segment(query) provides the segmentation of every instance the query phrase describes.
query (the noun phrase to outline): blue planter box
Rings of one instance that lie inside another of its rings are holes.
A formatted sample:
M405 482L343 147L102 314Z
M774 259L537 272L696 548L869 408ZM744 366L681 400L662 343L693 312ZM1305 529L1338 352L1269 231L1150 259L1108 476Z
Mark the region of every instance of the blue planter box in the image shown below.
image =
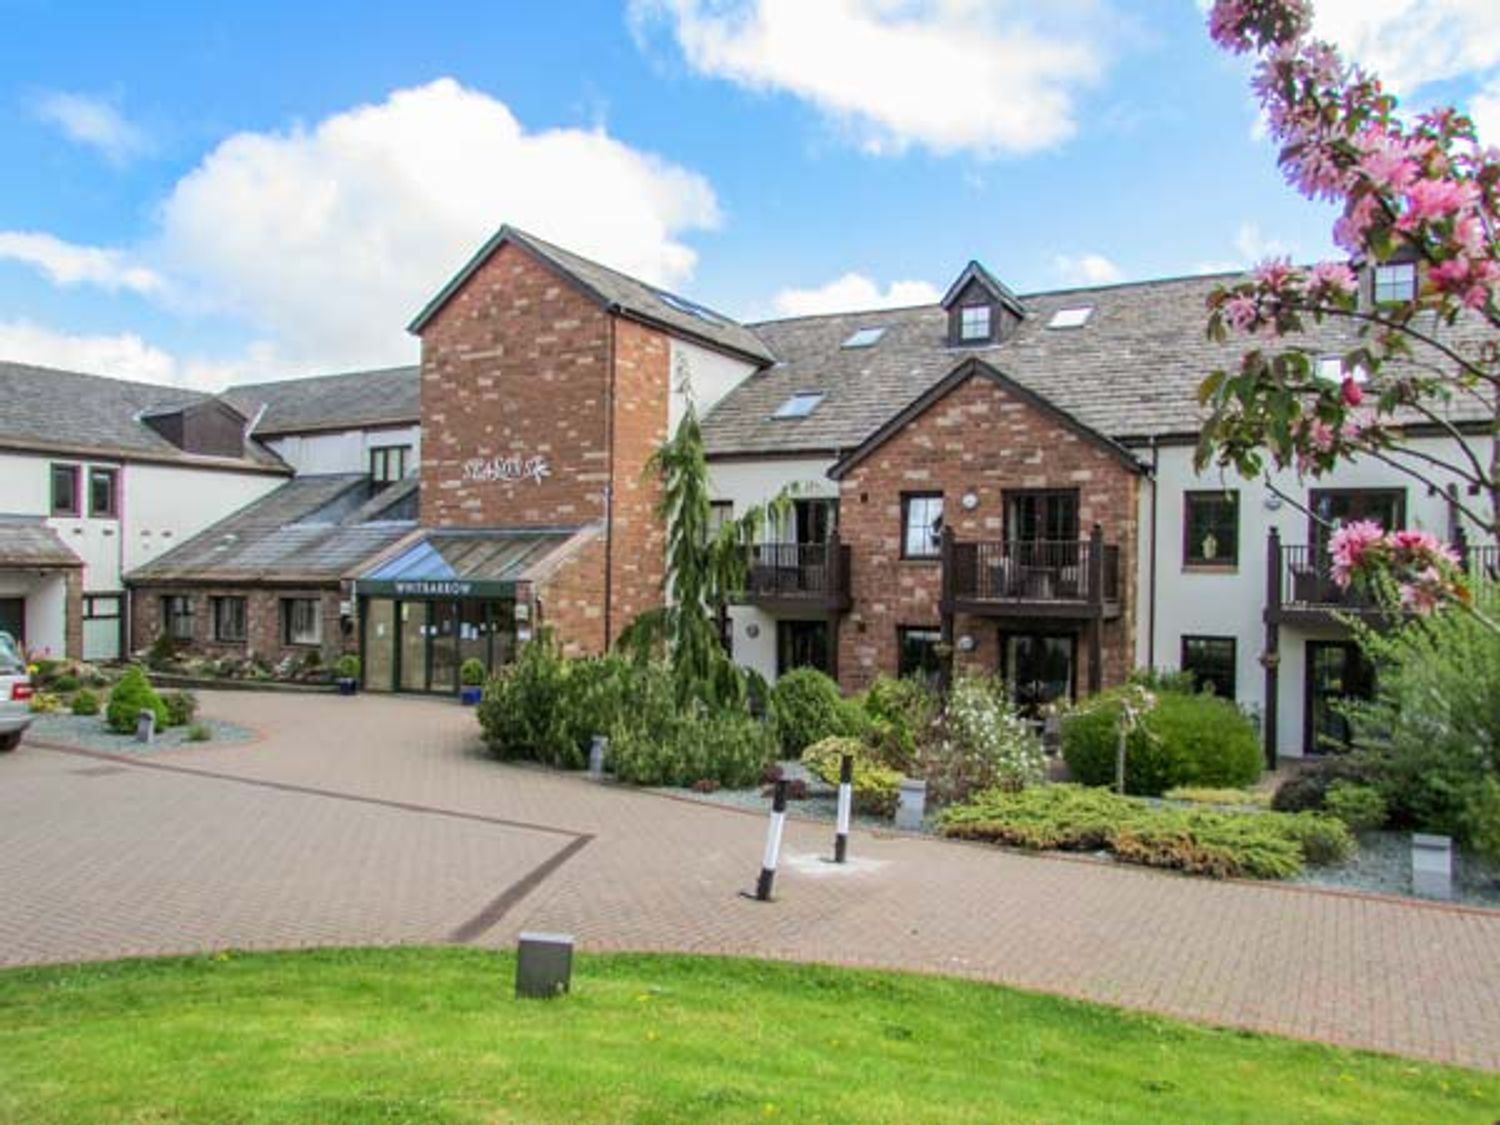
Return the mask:
M356 694L357 688L357 680L350 678L342 678L337 681L338 691L341 696L352 696Z
M476 705L480 702L482 695L482 687L478 686L462 686L460 692L460 701L465 706L472 706Z

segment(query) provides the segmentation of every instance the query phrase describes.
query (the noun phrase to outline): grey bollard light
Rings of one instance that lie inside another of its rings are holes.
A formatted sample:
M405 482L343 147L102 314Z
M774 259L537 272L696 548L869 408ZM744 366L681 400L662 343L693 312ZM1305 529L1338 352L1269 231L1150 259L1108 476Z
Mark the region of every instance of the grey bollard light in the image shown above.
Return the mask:
M137 725L135 735L136 741L148 745L153 744L155 732L155 712L149 708L143 708L138 711Z
M1414 893L1419 896L1436 899L1449 900L1453 898L1452 841L1448 836L1413 833L1412 838L1412 883Z
M900 785L898 803L895 816L895 825L898 829L909 830L921 829L925 813L926 781L918 779L903 778Z
M588 773L590 778L594 780L602 780L604 773L604 764L610 740L605 736L596 734L592 737L589 754Z
M519 935L515 990L517 998L551 998L567 993L570 989L571 970L574 938L566 934L535 932L524 932Z

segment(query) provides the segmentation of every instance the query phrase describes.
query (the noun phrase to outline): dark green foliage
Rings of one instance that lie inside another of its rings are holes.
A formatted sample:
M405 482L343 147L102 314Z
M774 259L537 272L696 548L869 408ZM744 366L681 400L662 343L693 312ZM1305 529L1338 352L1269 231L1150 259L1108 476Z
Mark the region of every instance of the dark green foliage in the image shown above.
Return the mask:
M1126 788L1128 793L1156 796L1178 786L1241 787L1257 781L1261 771L1261 753L1254 725L1232 703L1211 695L1162 691L1143 721L1142 728L1131 732L1126 744ZM1112 785L1115 778L1118 734L1122 705L1121 692L1115 691L1096 697L1065 718L1063 726L1063 753L1073 777L1085 785Z
M1365 755L1356 753L1332 755L1299 765L1293 775L1279 785L1272 799L1271 806L1274 810L1286 812L1315 811L1324 809L1326 794L1331 785L1341 781L1357 784L1373 784L1379 777L1378 766Z
M98 695L92 690L85 688L76 692L71 702L71 710L74 715L81 716L93 716L99 714L101 707Z
M190 691L172 691L163 694L162 699L167 715L167 726L173 727L186 726L192 722L197 713L198 703L196 696Z
M1471 790L1465 805L1463 817L1465 839L1475 852L1493 864L1500 865L1500 782L1492 777L1485 779Z
M191 725L186 733L187 741L192 742L206 742L212 740L212 731L206 724L200 723L195 723Z
M1381 791L1374 786L1338 779L1329 786L1324 796L1323 805L1327 812L1343 822L1355 832L1377 829L1384 825L1388 815L1387 802Z
M940 698L925 681L914 677L896 678L883 674L876 678L860 701L868 722L866 737L874 748L878 759L892 768L906 770L913 768L919 746L927 737L940 710Z
M69 674L62 674L55 677L48 686L49 690L58 693L68 693L78 690L80 683L76 676Z
M836 683L823 672L811 668L797 668L779 678L770 693L770 714L784 757L797 757L807 747L826 738L838 736L855 736L861 732L863 717L858 705L844 699Z
M462 663L459 670L460 683L465 686L478 686L483 684L485 677L485 667L482 661L475 658L469 658Z
M756 782L775 753L775 740L767 724L742 713L724 712L712 716L701 713L673 716L654 732L633 724L617 725L610 742L609 764L618 779L637 785L696 787L707 781L729 788L744 788Z
M342 679L359 679L361 667L359 657L353 654L344 654L338 658L334 665L337 676Z
M1151 669L1141 668L1132 672L1128 682L1154 692L1172 692L1182 694L1195 694L1197 690L1194 674L1190 671L1179 669Z
M167 633L163 632L156 637L147 651L146 662L152 669L165 669L175 662L178 654L178 642Z
M31 662L32 671L31 676L34 685L39 688L50 688L52 680L62 665L61 661L49 658L37 658Z
M166 705L151 686L142 670L136 666L130 666L111 692L106 710L106 719L110 728L118 733L133 733L136 729L139 711L149 708L154 712L157 729L164 729L169 725Z
M1108 850L1124 861L1218 877L1286 878L1299 872L1304 862L1317 864L1339 862L1354 853L1354 838L1340 821L1315 814L1288 815L1250 811L1218 811L1159 807L1105 790L1066 785L1030 787L1018 793L990 789L967 804L951 807L941 817L944 835L1036 849Z

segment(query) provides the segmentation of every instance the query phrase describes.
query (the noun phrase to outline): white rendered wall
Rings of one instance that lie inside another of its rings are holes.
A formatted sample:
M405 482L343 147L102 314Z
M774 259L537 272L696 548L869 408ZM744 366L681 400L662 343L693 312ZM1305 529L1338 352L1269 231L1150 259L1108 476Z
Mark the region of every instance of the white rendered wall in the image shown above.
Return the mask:
M701 419L732 389L756 370L754 364L672 337L670 363L672 388L669 400L669 431L674 433L686 411L689 394Z
M1199 476L1192 468L1193 450L1191 446L1170 446L1159 449L1155 634L1154 665L1159 668L1179 667L1182 635L1233 636L1236 640L1236 691L1239 704L1258 714L1264 706L1264 671L1259 661L1264 645L1267 539L1272 526L1279 530L1283 545L1306 545L1309 540L1308 516L1290 503L1275 501L1263 482L1213 472ZM1405 492L1406 526L1431 531L1441 539L1449 537L1448 501L1390 466L1367 460L1345 465L1325 477L1299 480L1294 472L1272 474L1273 485L1306 506L1314 489L1398 489ZM1230 571L1207 570L1183 564L1184 493L1221 488L1239 491L1238 564ZM1277 741L1282 754L1301 754L1303 741L1305 644L1308 640L1341 639L1338 629L1282 625L1280 632L1279 696ZM1142 496L1137 663L1147 664L1150 498ZM1453 445L1439 439L1417 439L1412 446L1452 459ZM1136 454L1149 463L1150 450L1136 449ZM1471 544L1481 542L1470 528Z
M28 652L43 656L62 656L66 650L66 577L56 572L41 574L13 571L0 571L0 598L25 598L25 644Z
M412 448L407 461L408 475L415 474L420 463L420 426L374 429L354 429L345 431L282 436L265 439L263 443L291 466L298 475L340 473L368 473L370 468L369 450L376 447L407 445Z
M826 476L833 460L826 458L806 459L765 459L710 462L710 488L713 499L733 501L735 518L742 516L753 506L767 503L788 487L795 488L798 496L838 498L837 485ZM730 608L733 631L733 651L736 662L775 682L777 668L777 617L747 605Z

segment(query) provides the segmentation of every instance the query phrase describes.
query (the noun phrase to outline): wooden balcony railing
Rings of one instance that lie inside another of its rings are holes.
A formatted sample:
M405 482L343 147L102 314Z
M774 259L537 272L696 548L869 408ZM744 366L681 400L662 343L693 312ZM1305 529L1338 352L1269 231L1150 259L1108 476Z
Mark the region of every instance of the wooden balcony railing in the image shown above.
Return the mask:
M1091 616L1118 612L1121 580L1119 546L1103 542L1102 530L1097 528L1088 539L1059 541L960 541L946 534L943 548L944 600L965 612L1052 612Z
M1373 612L1380 607L1369 589L1354 586L1342 589L1333 579L1331 558L1326 545L1283 544L1273 530L1268 541L1268 610L1277 617ZM1463 548L1464 564L1471 582L1476 586L1500 584L1500 547L1490 545Z
M849 547L840 543L836 534L827 542L819 544L759 544L748 547L746 579L743 601L753 604L791 603L830 608L847 608L849 600L851 556Z

